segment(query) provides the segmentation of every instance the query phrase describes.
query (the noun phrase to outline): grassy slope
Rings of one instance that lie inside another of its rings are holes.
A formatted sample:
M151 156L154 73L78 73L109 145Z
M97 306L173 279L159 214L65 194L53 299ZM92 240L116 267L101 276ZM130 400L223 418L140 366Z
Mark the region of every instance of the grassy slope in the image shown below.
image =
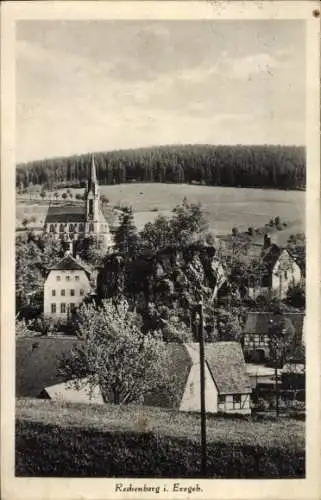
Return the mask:
M103 432L107 431L140 432L152 432L156 434L199 440L199 428L200 422L199 415L160 409L158 408L133 406L120 408L112 405L97 405L58 403L49 401L33 400L17 400L16 417L20 420L25 420L35 422L41 422L52 425L57 425L65 428L76 427L89 428ZM258 444L265 447L274 447L281 444L299 450L304 448L304 422L295 420L265 421L249 421L236 418L228 419L209 416L207 428L209 441L227 443L253 445Z
M107 196L111 206L121 203L126 203L133 207L135 214L135 221L138 228L142 228L146 222L153 219L161 213L168 215L177 203L181 202L185 196L191 202L201 202L210 225L211 230L217 233L230 233L233 225L237 225L241 230L253 225L257 227L263 226L272 217L280 216L282 220L289 223L286 233L300 232L304 230L304 213L305 193L298 191L265 190L259 189L214 187L194 185L162 184L157 183L149 184L135 184L101 186L101 193ZM40 220L44 218L46 211L46 206L39 199L39 204L33 205L18 201L17 206L17 222L27 215L36 215ZM83 190L70 189L74 194ZM159 211L154 211L155 207ZM284 230L281 235L285 235Z
M70 405L39 401L17 401L16 447L16 476L68 477L200 477L200 445L199 440L200 422L199 415L190 415L151 408L134 407L121 409L114 406ZM207 477L218 478L284 478L305 477L304 426L302 422L253 422L236 419L208 418Z

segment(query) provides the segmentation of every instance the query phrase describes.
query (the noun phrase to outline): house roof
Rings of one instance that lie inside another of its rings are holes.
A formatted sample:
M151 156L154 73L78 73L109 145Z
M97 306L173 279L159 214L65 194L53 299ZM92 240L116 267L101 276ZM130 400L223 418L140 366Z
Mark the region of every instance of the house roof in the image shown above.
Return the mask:
M61 206L49 206L47 214L45 219L45 223L68 223L85 222L86 218L85 209L84 205L65 205Z
M145 397L145 404L152 406L159 406L167 408L178 408L181 400L183 396L188 377L192 364L192 360L184 344L174 343L169 343L168 345L169 358L167 367L168 371L168 375L174 387L174 402L167 390L158 389L153 391Z
M215 383L220 394L230 394L251 393L251 388L250 381L246 371L246 367L241 345L236 342L217 342L215 343L207 343L205 346L205 355L206 361Z
M74 258L69 254L66 254L60 261L50 268L50 272L52 270L61 270L65 271L74 270L78 270L85 271L88 277L89 273L90 274L88 269L81 263L76 259Z
M242 394L251 392L251 388L249 376L247 375L245 362L240 344L236 342L205 343L205 359L216 386L220 394ZM193 364L199 364L199 343L193 343L181 344L175 343L168 344L170 358L169 363L169 374L175 387L175 402L174 406L179 406L185 390L186 384L190 370ZM157 390L145 398L145 404L152 405L170 407L174 405L167 395Z
M263 249L262 254L262 259L269 269L273 269L274 266L280 257L284 249L275 244L270 245L267 249Z
M57 385L69 381L59 373L59 368L62 357L71 353L72 348L82 343L77 338L59 337L34 337L18 339L16 345L16 396L36 398L43 394L45 389L50 394L50 386L54 391ZM246 367L240 344L234 342L219 342L205 344L205 356L208 367L220 394L226 394L247 393L251 392L250 381L246 371ZM166 407L177 407L182 399L190 370L193 364L199 363L198 343L188 344L168 343L169 353L169 361L168 365L169 375L174 385L175 402L166 391L157 390L145 397L145 404Z
M61 358L71 352L72 347L79 344L80 341L76 338L60 337L35 337L31 338L25 338L17 339L16 344L16 397L26 397L37 398L46 387L65 382L68 380L58 373Z
M246 370L246 366L241 346L238 342L215 342L215 343L205 343L205 359L214 381L220 394L235 394L251 392L250 381ZM199 363L199 343L192 343L185 345L194 363Z
M248 312L247 317L244 329L244 333L250 334L253 333L264 334L268 334L270 330L271 325L271 321L279 320L282 317L287 320L291 322L295 330L296 334L302 337L304 322L304 313L285 313L281 315L279 314L276 315L271 312Z

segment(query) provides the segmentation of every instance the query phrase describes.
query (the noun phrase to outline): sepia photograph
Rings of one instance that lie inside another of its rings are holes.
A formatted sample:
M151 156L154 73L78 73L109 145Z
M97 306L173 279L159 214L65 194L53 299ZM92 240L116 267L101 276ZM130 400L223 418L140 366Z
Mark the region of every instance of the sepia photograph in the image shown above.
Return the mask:
M196 494L202 491L201 479L303 479L307 478L306 443L307 396L306 392L307 292L306 208L307 170L307 23L305 19L255 18L176 18L88 19L38 18L16 20L14 38L15 64L15 176L14 266L15 270L14 353L15 428L14 477L19 478L115 478L113 490L117 497L140 493ZM175 479L174 483L148 483L152 479Z

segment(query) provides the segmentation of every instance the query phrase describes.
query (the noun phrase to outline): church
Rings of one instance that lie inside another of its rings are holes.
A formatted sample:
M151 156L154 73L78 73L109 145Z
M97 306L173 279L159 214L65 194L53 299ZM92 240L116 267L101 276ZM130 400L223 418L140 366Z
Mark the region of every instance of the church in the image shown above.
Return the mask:
M83 205L68 204L60 205L50 205L45 220L43 233L54 238L63 240L69 247L70 251L73 252L76 242L81 241L91 236L95 236L102 239L107 250L112 247L112 236L110 232L109 225L104 216L101 209L100 202L99 186L97 180L94 156L92 156L89 172L87 188Z

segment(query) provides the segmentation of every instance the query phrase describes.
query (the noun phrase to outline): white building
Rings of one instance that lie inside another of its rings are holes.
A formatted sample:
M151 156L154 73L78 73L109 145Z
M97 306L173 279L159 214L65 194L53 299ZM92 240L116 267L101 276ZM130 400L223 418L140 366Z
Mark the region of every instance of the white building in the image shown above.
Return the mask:
M70 313L83 301L84 297L91 292L90 279L90 275L87 269L83 266L79 260L74 258L67 252L64 258L51 268L44 284L44 315L49 316L57 320L67 320Z
M282 248L275 244L271 244L271 239L265 235L264 244L261 257L262 261L262 267L261 286L249 287L249 294L251 298L255 298L263 293L267 291L272 291L281 299L285 299L290 286L301 282L302 276L300 267L286 249Z

